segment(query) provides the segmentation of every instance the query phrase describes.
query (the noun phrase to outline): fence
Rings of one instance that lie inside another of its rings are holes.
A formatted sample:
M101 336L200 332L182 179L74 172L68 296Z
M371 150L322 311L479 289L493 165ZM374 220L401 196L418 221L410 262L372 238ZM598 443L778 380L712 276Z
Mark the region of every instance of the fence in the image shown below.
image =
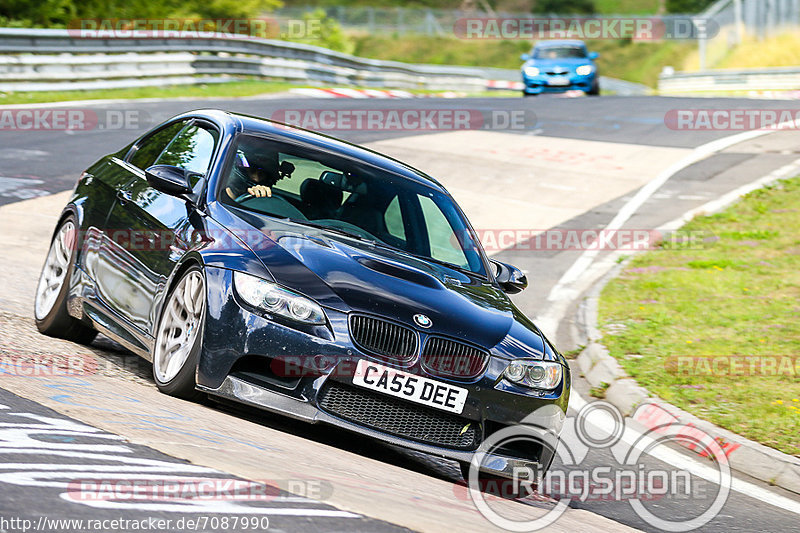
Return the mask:
M707 27L719 28L718 32L712 39L707 39L702 36L698 39L701 71L714 65L726 54L731 47L742 42L746 35L761 39L767 38L788 30L800 30L800 0L719 0L698 16L698 20L704 20Z

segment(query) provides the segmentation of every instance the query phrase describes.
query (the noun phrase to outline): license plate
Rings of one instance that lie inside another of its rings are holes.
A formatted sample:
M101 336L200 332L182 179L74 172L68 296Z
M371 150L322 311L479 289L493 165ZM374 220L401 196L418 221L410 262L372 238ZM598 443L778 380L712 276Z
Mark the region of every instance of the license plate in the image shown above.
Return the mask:
M551 78L548 80L548 84L552 86L565 86L570 84L570 82L568 78Z
M382 365L365 360L359 360L353 379L353 384L362 387L438 409L460 414L463 410L468 394L467 389L451 385L427 378L402 372Z

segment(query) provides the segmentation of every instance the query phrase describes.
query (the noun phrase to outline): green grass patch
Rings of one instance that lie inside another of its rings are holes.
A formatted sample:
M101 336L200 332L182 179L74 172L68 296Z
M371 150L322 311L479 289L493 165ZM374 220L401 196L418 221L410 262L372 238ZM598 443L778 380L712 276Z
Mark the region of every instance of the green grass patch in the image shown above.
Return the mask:
M223 83L192 85L180 85L101 90L71 91L56 91L0 93L0 105L10 104L15 105L21 104L81 100L116 99L169 98L169 99L191 97L196 98L243 97L285 91L298 85L293 83L250 80Z
M723 213L694 219L683 229L701 231L715 236L698 249L658 250L634 257L619 276L605 287L600 300L599 319L606 346L629 374L655 394L696 415L783 452L800 456L800 265L800 177L753 192ZM733 372L727 371L731 356L755 357L759 366L774 360L776 367L756 366L754 371L734 367ZM718 370L703 364L724 361ZM694 361L681 367L679 358Z
M355 55L364 57L413 63L442 64L517 69L521 67L520 55L531 50L531 43L523 40L468 40L449 37L357 34L353 36ZM660 73L664 66L681 67L689 54L696 48L696 44L673 41L665 42L646 42L634 43L629 40L597 40L586 42L589 49L599 53L598 68L602 75L644 84L655 88Z
M123 89L47 92L24 92L0 93L0 105L13 105L84 100L125 99L138 99L155 98L166 99L189 98L225 98L248 97L287 91L292 88L311 86L294 83L248 80L214 84L190 85L179 85L159 87L146 87ZM479 97L519 97L519 91L497 90L458 94L458 96ZM443 91L413 89L405 89L414 94L439 94Z

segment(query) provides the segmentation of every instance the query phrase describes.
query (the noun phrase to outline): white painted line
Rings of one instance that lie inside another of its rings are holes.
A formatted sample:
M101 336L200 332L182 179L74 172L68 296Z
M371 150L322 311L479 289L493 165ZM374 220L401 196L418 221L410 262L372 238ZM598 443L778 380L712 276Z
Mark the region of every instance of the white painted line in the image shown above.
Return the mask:
M601 232L610 233L621 228L656 191L674 175L691 165L713 154L736 144L774 132L774 130L755 130L740 133L710 142L694 149L691 153L659 173L655 178L643 186L620 210ZM580 279L590 268L601 250L591 249L583 252L551 289L547 299L549 305L544 314L537 318L537 324L548 335L555 335L559 324L571 302L580 295L579 287L585 287L585 283L580 283ZM786 122L776 126L777 130L785 129L790 124Z
M714 483L719 483L719 473L716 469L709 467L708 462L703 463L679 451L663 446L658 446L645 453L653 458L664 462ZM768 504L800 515L800 502L791 499L744 480L733 477L731 489ZM636 445L645 449L649 443L647 438L641 439L644 434L626 426L621 440L630 445ZM614 430L614 420L607 417L597 417L591 419L587 418L587 421L602 431L612 434ZM578 412L588 403L578 392L573 389L570 396L569 407Z
M800 159L793 162L778 169L769 174L750 183L744 185L685 213L681 216L659 227L657 231L673 231L678 229L697 216L703 214L713 214L720 211L738 199L738 198L778 180L787 178L800 172Z

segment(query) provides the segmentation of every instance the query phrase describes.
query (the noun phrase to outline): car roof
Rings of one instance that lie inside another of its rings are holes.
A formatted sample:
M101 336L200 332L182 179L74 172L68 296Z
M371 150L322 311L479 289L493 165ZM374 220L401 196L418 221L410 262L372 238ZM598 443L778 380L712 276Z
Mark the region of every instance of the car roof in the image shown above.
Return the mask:
M258 117L243 114L212 109L202 109L187 113L183 116L191 116L201 118L220 123L238 132L250 134L265 134L275 137L282 138L289 142L293 141L303 143L312 147L327 151L332 151L359 160L422 184L447 192L441 184L432 177L402 162L377 152L349 142L316 132Z
M584 47L586 46L584 42L580 40L549 40L538 42L535 46L536 48L540 48L560 46L575 46Z

